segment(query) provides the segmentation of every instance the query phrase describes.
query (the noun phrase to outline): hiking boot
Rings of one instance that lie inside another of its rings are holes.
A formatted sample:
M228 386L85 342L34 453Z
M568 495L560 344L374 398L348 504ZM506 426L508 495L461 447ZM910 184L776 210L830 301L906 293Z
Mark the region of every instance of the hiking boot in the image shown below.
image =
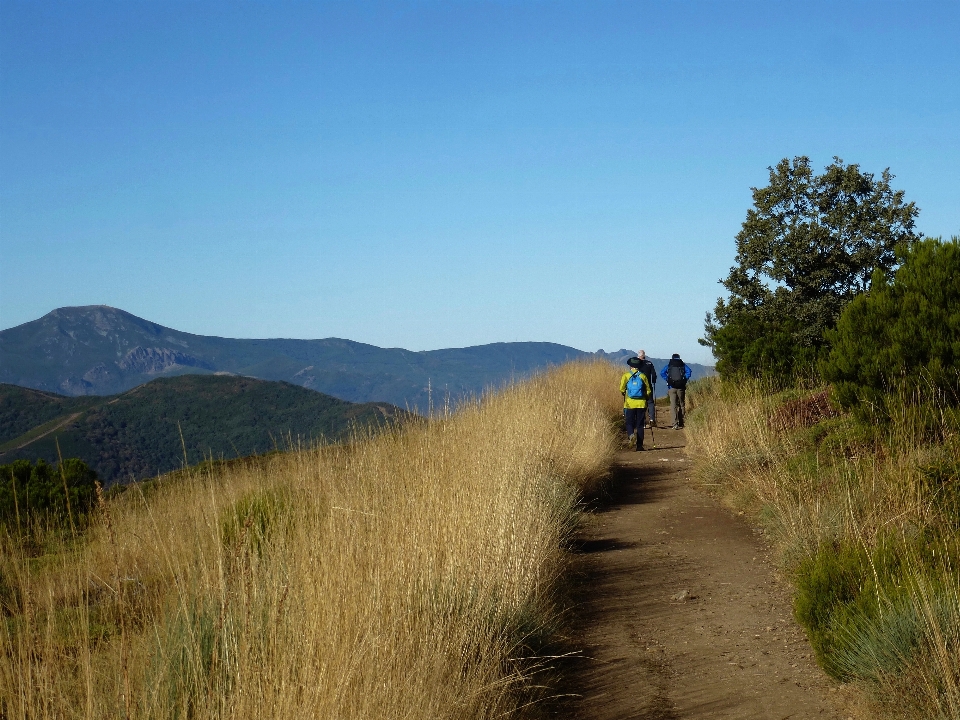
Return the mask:
M682 426L678 425L680 424L675 424L670 428L673 430L677 430L681 429Z

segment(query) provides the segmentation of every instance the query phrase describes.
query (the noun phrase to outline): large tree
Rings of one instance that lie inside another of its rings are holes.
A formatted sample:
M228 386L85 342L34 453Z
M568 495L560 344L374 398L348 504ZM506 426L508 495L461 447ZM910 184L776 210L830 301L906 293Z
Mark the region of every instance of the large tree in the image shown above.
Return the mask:
M836 157L820 176L813 173L809 158L803 156L784 160L769 170L769 186L752 189L754 204L736 237L737 247L736 263L722 282L730 297L718 299L714 312L707 314L703 344L712 348L722 374L743 372L786 380L819 357L825 345L824 333L835 326L838 316L849 301L867 288L875 270L889 278L896 267L896 249L919 239L913 228L918 210L913 202L904 203L904 192L892 190L889 168L878 178Z

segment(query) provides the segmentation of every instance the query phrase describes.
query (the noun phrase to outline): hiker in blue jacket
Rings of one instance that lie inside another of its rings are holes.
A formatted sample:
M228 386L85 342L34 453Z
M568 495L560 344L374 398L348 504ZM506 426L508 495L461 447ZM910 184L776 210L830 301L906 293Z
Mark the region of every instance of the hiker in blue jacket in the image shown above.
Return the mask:
M674 353L668 363L661 371L661 377L667 382L671 411L673 418L673 424L672 429L680 429L684 427L685 404L685 391L687 383L692 374L691 368L685 364L678 354Z

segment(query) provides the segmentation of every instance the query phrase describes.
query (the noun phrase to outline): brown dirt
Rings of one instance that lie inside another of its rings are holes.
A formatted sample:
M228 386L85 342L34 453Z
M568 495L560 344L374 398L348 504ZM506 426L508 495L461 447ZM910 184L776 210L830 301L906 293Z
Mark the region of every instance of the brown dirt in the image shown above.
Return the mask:
M656 429L657 450L621 452L608 495L598 505L580 538L575 562L577 643L585 656L576 662L565 716L586 720L618 719L673 720L719 718L793 720L810 718L842 720L839 693L815 663L809 643L792 617L789 586L772 566L769 549L752 529L691 480L683 430ZM645 446L653 447L648 429Z

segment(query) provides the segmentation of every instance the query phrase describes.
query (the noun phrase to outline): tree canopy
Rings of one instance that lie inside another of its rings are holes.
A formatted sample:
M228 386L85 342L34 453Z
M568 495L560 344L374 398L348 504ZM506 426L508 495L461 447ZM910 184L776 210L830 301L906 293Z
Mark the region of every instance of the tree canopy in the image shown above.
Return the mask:
M736 263L722 282L730 297L718 299L714 312L707 314L703 344L712 348L722 374L741 372L785 379L821 355L826 343L824 333L834 327L843 308L868 286L875 272L889 279L897 265L896 249L919 239L913 228L918 211L914 203L904 201L904 192L891 189L892 175L887 168L878 178L836 157L820 176L814 174L808 156L785 159L769 169L769 186L752 189L754 203L736 237L737 247Z

